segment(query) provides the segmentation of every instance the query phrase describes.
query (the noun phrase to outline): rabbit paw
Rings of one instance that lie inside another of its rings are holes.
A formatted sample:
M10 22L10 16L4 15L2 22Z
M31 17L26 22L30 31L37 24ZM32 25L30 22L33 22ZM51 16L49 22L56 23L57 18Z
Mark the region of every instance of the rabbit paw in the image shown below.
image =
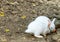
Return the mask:
M39 35L33 35L38 38L43 38L43 36Z

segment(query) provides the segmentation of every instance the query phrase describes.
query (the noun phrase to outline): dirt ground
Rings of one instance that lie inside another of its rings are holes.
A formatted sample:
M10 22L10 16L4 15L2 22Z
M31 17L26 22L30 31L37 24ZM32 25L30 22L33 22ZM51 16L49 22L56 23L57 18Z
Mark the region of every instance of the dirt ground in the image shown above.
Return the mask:
M60 29L60 25L59 26L59 27L57 26L58 27L57 32L57 35L56 33L52 33L47 36L47 39L43 38L42 39L34 37L33 35L24 33L24 32L26 29L28 24L32 21L37 17L43 15L49 17L52 21L53 18L57 18L56 22L55 23L56 25L59 24L60 24L60 6L60 0L0 0L0 42L60 42Z

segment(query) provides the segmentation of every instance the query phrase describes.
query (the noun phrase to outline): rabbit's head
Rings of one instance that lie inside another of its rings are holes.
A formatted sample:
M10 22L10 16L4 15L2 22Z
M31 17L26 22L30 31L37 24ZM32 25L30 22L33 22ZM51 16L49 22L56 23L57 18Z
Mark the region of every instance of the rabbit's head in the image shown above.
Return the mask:
M55 26L54 21L55 23L56 18L54 18L51 23L50 26L50 31L52 32L56 32Z

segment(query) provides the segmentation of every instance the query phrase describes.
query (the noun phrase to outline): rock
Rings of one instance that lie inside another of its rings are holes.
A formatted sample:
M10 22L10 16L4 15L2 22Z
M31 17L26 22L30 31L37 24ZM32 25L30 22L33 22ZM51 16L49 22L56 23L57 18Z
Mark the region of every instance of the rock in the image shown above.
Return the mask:
M56 17L59 21L60 19L60 15L56 15L53 17Z
M10 42L17 42L15 40L11 40Z
M34 3L32 3L32 6L36 6L36 4Z
M32 14L35 14L37 12L34 10L32 10Z
M57 35L59 35L60 37L60 28L58 28L57 31Z
M17 14L19 12L17 11L12 11L13 14Z
M57 30L57 34L53 35L52 38L53 39L57 41L58 42L60 41L60 32L58 31Z
M56 4L56 3L52 1L48 1L47 4Z
M0 36L0 38L1 42L7 42L7 40L5 36L6 35L4 35Z
M56 20L55 23L58 27L58 24L60 24L60 20Z
M60 42L60 39L58 39L57 42Z
M22 2L24 2L24 0L19 0Z
M54 35L53 34L52 39L56 40L60 37L58 35Z

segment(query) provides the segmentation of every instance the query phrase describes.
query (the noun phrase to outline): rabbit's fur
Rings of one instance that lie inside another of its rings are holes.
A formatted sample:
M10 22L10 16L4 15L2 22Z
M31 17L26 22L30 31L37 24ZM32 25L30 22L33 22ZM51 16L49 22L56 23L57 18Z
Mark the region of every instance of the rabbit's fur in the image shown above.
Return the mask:
M41 36L40 34L43 34L45 37L47 33L50 33L50 31L53 31L55 29L55 24L54 24L55 18L53 19L53 21L51 21L48 17L45 16L40 16L35 19L34 21L31 22L30 24L28 25L27 30L25 31L26 33L33 33L35 37L42 38L43 36ZM50 30L50 28L54 28ZM50 24L50 25L49 24ZM48 25L49 25L49 26Z

